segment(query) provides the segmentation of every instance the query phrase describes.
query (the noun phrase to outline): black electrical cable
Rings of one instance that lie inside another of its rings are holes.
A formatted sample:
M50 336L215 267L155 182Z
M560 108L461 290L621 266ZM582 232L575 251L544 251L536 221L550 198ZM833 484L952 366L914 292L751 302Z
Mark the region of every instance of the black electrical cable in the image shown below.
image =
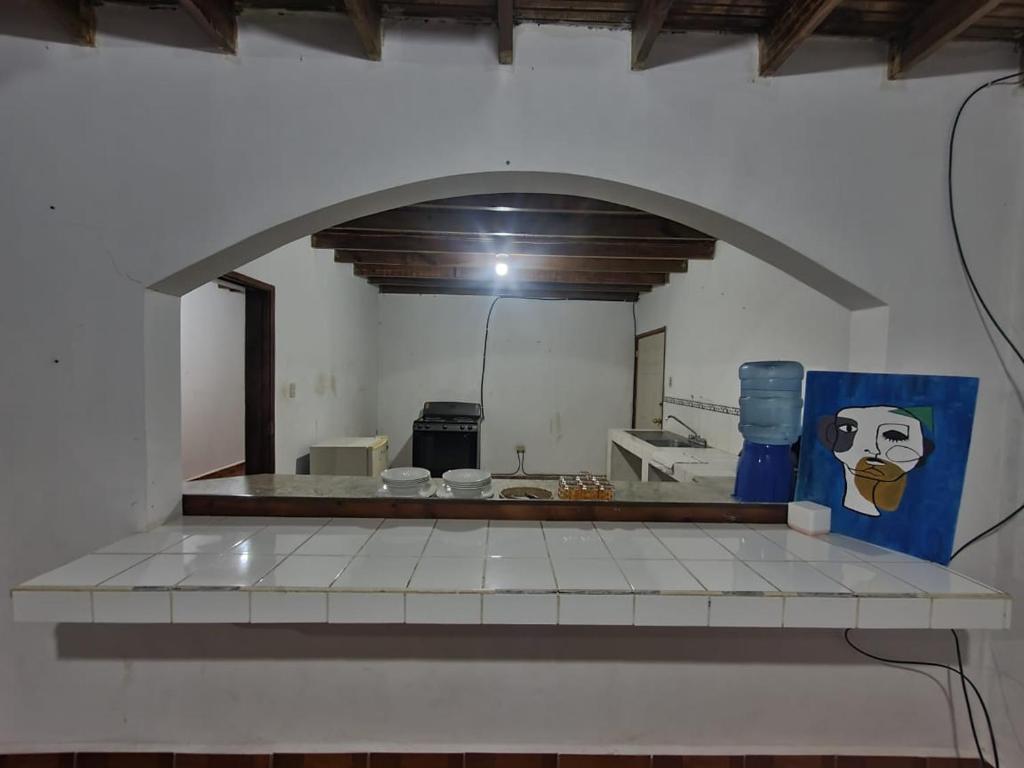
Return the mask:
M1019 84L1024 77L1024 70L989 81L975 88L962 102L956 114L950 135L948 150L947 184L949 213L956 246L960 262L971 291L990 323L1009 346L1020 363L1024 366L1024 355L996 318L979 290L964 253L955 210L953 174L955 142L960 120L969 102L980 92L995 85ZM1023 503L1012 512L956 549L951 556L950 560L956 557L967 548L1003 526L1024 510Z
M852 629L845 629L844 634L844 639L849 646L858 653L868 658L883 663L901 666L924 666L944 669L959 676L961 681L973 737L981 762L985 762L975 724L971 702L967 692L967 685L971 688L982 707L990 739L993 756L994 768L1000 768L999 756L993 726L987 706L979 690L973 681L964 672L959 640L956 630L951 630L954 638L959 668L937 662L895 659L880 656L865 650L854 643L849 636Z

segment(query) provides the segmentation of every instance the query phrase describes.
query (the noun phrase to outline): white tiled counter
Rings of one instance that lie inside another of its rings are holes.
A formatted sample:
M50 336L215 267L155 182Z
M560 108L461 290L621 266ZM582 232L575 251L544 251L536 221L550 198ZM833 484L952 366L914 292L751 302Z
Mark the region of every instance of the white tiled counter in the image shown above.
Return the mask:
M512 522L503 521L253 518L192 518L134 535L20 585L11 591L16 621L150 623L403 623L876 628L1006 628L1010 619L1010 597L944 567L841 536L809 537L782 526L729 524Z

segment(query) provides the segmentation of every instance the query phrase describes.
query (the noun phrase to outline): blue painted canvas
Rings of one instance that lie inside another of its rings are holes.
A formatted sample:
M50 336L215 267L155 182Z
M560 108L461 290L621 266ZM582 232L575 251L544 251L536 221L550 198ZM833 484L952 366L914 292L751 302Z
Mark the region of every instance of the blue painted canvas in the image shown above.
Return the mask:
M800 459L795 499L818 502L831 508L833 531L946 565L952 550L971 437L978 386L977 378L939 376L811 371L807 373Z

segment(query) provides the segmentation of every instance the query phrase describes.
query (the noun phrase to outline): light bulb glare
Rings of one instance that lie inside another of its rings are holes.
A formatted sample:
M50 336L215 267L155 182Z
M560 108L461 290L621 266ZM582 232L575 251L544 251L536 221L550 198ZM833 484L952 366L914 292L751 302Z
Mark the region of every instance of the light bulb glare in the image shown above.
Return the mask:
M509 270L508 265L503 262L499 262L495 264L495 270L496 274L500 277L506 276Z

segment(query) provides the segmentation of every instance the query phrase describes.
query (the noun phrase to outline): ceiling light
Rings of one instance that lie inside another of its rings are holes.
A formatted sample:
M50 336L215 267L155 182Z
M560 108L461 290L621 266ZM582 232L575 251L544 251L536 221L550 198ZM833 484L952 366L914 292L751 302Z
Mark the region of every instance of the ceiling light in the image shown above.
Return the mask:
M495 265L495 270L496 274L500 277L504 277L508 273L509 269L508 264L503 261L498 261Z

